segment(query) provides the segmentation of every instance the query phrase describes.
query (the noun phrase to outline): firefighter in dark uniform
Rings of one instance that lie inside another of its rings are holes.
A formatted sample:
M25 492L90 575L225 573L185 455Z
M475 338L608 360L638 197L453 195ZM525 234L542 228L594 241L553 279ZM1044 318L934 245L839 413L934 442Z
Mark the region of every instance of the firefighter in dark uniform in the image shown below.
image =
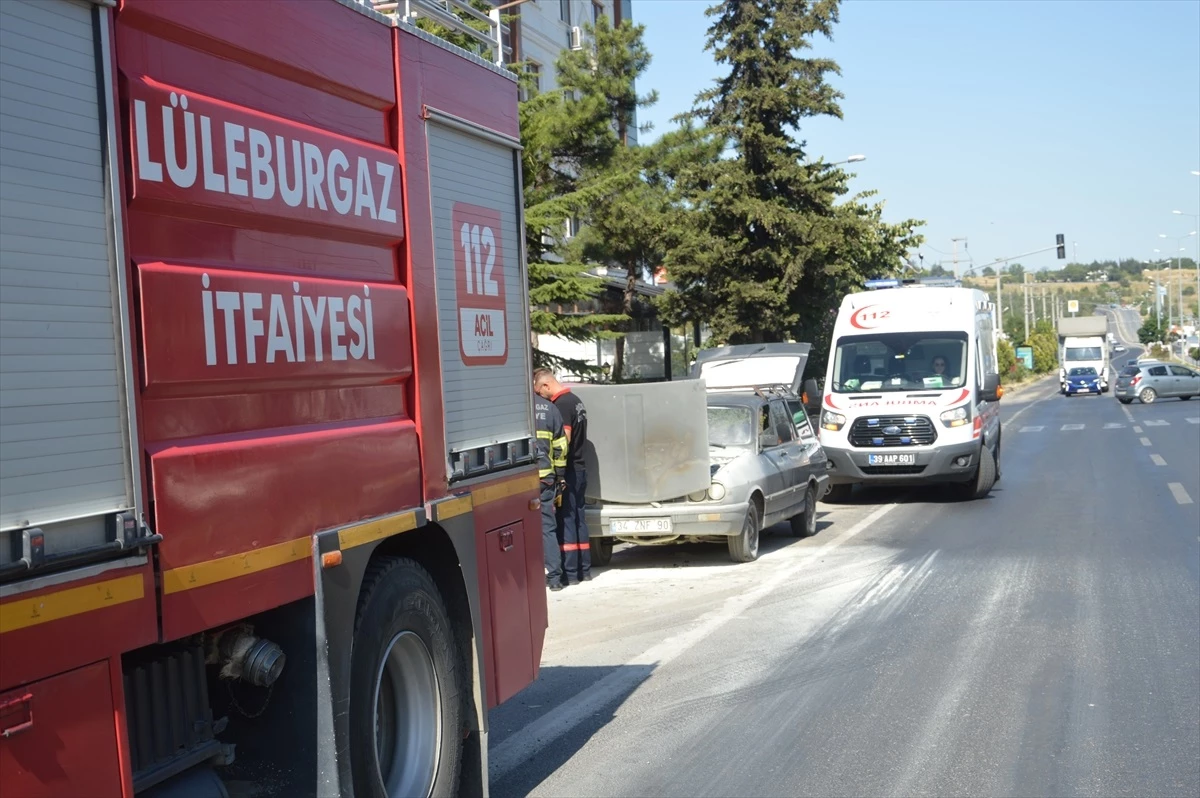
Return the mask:
M565 478L566 484L559 510L565 577L566 583L591 581L590 543L585 516L585 499L587 477L584 453L587 445L587 416L582 400L559 382L549 369L538 369L534 374L534 388L536 393L554 404L560 412L569 446Z
M568 445L561 416L557 408L549 400L534 395L534 412L540 485L544 557L548 587L554 591L562 590L564 583L560 534L557 521L557 507L561 502L562 493L565 488L565 473Z

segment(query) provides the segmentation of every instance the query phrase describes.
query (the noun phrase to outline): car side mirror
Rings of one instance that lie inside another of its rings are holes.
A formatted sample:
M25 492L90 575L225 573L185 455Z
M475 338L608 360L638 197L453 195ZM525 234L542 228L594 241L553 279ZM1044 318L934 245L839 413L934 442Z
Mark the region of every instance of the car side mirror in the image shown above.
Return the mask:
M821 392L816 380L811 378L804 381L802 388L802 402L809 415L819 414L821 403Z
M1000 383L1000 378L998 374L989 374L984 377L983 384L979 392L979 397L981 401L988 401L990 402L999 401L1003 395L1003 388Z

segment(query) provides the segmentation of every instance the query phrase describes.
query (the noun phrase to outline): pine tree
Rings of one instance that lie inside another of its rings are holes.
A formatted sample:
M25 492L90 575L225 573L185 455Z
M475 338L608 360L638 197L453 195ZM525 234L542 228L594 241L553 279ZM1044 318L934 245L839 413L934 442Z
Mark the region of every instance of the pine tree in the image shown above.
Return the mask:
M709 30L707 47L730 71L711 89L700 94L687 118L699 124L698 134L724 155L699 163L680 176L683 196L668 256L668 270L680 291L663 299L662 311L673 324L696 318L708 324L716 341L731 343L782 341L796 336L820 346L826 341L841 294L860 287L865 276L895 274L905 251L921 241L913 232L919 222L911 220L893 226L882 222L882 206L863 204L872 194L861 194L835 206L847 193L845 171L806 158L805 143L792 137L807 119L820 116L841 117L840 94L826 79L841 72L834 60L811 55L815 36L830 38L838 18L838 0L730 0L707 10L715 20Z
M641 40L643 28L626 22L616 29L602 16L596 25L587 27L593 46L577 51L563 51L556 65L559 87L555 92L533 93L520 107L527 243L532 311L531 322L533 333L559 336L571 340L586 340L621 326L628 316L595 308L575 314L557 312L559 307L591 306L603 283L585 275L589 256L606 253L590 251L586 242L596 237L582 235L571 241L565 240L566 224L572 219L586 224L630 190L636 190L640 178L637 161L629 156L617 130L632 123L636 108L655 101L654 95L637 96L634 83L648 65L650 56ZM535 362L546 363L553 359L535 348ZM579 370L582 364L560 364Z

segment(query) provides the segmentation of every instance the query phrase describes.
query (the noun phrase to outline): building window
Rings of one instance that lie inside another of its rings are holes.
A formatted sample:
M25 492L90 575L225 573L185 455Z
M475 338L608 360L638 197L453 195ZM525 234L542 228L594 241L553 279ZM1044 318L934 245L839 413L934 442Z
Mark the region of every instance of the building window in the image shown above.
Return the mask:
M521 87L520 91L522 100L527 100L533 94L540 93L542 88L541 79L541 72L542 68L540 64L531 61L526 63L525 67L525 71L527 75L527 83Z
M566 237L568 240L578 235L581 228L581 223L579 219L571 217L565 221L566 233Z
M571 4L572 0L560 0L560 17L569 27L572 23Z

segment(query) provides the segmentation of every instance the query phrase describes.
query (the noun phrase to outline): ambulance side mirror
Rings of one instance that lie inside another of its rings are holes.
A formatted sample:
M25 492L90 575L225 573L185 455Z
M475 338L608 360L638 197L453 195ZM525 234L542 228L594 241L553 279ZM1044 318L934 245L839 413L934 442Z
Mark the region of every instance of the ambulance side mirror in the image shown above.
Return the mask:
M821 402L821 392L815 379L810 378L804 381L802 387L802 399L805 409L811 418L815 416L819 418Z
M1003 389L1000 384L1000 379L999 374L987 374L984 378L982 387L979 392L979 399L982 401L994 402L999 401L1003 394Z

